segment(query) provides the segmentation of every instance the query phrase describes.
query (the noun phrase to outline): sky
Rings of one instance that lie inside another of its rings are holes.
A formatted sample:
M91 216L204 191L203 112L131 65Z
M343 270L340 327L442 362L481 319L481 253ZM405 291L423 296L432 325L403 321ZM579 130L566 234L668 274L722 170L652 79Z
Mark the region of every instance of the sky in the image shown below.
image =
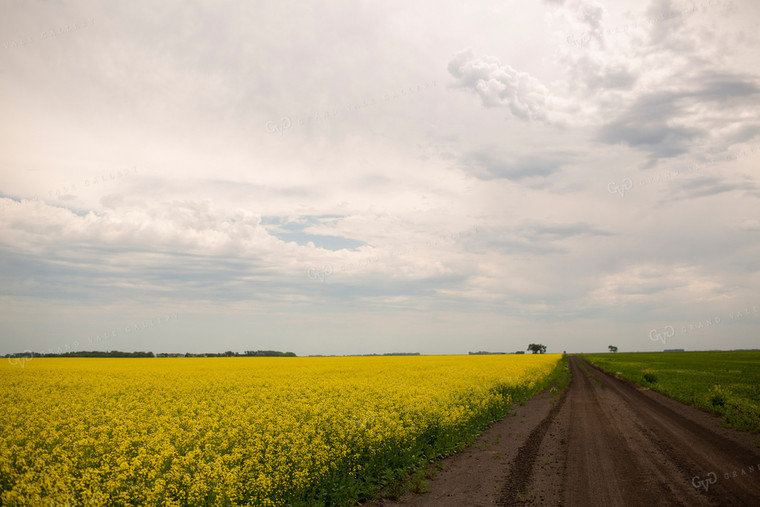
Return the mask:
M631 351L736 349L760 347L760 20L760 3L749 0L616 1L564 0L451 2L361 1L27 1L1 0L0 13L0 353L111 350L195 353L269 349L315 354L512 352L540 342L551 352Z

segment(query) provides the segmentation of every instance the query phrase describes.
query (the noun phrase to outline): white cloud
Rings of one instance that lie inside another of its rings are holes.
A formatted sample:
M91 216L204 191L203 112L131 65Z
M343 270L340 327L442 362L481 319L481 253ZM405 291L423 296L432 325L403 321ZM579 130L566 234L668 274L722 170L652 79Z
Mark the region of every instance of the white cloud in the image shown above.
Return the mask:
M502 65L495 57L476 57L472 50L465 50L454 55L448 66L449 71L458 81L459 86L472 88L480 97L486 107L499 106L508 107L514 115L522 119L545 120L545 110L548 91L538 80L523 72L519 72L508 65Z

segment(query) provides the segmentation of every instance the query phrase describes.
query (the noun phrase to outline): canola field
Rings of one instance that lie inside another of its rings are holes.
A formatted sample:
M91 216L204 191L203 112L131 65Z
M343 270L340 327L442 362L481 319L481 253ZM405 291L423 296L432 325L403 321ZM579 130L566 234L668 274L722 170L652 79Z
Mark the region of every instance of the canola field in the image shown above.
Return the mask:
M162 358L140 359L35 358L24 362L2 361L0 367L0 503L5 506L216 505L352 505L405 478L410 471L471 441L483 428L508 413L511 405L547 387L565 366L560 354L530 355L295 358Z

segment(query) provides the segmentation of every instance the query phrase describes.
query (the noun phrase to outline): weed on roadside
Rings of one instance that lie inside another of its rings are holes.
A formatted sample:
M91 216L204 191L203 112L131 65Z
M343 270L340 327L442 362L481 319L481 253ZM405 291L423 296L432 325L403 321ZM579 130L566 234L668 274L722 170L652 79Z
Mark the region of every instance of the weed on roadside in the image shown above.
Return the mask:
M527 492L518 492L517 496L517 500L522 503L522 502L526 502L531 499L532 494L531 493L526 491Z
M651 369L646 369L642 371L643 375L643 380L647 383L652 384L657 383L657 376L655 371Z
M727 403L732 392L728 389L719 385L714 385L710 388L709 395L709 399L711 404L715 407L724 407Z
M425 478L425 473L421 470L415 473L412 477L410 487L410 492L417 494L425 494L428 490L428 484Z

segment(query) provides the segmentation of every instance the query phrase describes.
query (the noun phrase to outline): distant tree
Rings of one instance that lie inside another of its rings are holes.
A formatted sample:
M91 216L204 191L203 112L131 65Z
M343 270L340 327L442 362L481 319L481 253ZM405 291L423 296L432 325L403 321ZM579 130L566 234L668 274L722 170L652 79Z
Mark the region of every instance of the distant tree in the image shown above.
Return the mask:
M611 345L608 346L610 352L616 353L618 349L618 347Z
M545 353L546 349L546 346L541 344L535 344L533 343L528 346L527 350L533 351L531 352L535 354L538 353Z

